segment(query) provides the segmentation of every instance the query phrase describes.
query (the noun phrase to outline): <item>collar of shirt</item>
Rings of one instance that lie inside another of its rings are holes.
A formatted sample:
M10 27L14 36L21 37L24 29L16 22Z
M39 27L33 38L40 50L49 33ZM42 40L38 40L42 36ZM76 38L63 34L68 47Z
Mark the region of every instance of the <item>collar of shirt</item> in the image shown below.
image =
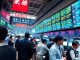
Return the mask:
M56 47L59 49L60 46L59 45L55 43Z
M6 43L0 43L0 46L8 45Z

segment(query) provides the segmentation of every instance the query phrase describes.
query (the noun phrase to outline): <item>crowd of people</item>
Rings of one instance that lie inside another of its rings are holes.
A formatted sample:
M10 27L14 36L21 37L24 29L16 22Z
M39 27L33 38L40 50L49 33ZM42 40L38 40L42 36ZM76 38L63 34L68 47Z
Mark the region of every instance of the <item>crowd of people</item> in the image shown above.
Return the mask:
M48 39L50 40L49 44L46 44L47 39L46 41L46 39L41 39L41 41L40 39L41 43L37 43L36 41L36 37L29 39L30 37L30 35L27 31L25 34L24 39L21 39L21 36L17 36L17 39L15 40L14 41L13 36L8 36L8 31L5 27L1 26L0 27L0 60L79 60L80 58L80 54L79 56L80 52L78 51L77 50L78 46L79 48L79 43L77 41L73 41L72 44L72 46L68 47L66 52L66 56L64 56L64 45L63 47L64 37L59 35L58 35L53 38Z

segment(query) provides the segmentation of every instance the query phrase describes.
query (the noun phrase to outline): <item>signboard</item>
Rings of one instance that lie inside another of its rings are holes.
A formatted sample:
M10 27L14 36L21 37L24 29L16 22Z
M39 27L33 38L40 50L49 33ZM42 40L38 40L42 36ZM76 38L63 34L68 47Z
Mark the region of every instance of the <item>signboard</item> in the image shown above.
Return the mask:
M10 14L6 11L3 9L2 8L1 13L2 17L8 22L10 22Z
M2 18L0 18L0 25L3 26L4 26L10 29L13 29L13 26L7 22Z
M12 7L13 12L14 11L21 12L27 12L28 10L28 0L14 0Z
M25 24L16 23L15 26L19 27L23 27L26 28L28 26Z
M22 23L27 24L25 23L29 24L30 20L28 19L22 18L12 17L12 22L13 24L18 23Z
M21 13L11 12L10 15L14 17L24 18L31 19L35 20L37 17L38 16L32 15Z

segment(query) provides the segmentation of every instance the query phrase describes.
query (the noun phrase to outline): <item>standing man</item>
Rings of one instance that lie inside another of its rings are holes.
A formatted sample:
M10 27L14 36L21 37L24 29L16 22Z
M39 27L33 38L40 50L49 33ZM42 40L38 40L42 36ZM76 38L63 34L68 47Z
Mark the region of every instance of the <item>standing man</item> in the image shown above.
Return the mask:
M46 39L40 39L42 40L42 44L37 46L36 51L37 55L36 56L37 60L46 60L46 58L45 53L46 55L49 50L47 46L46 45Z
M30 34L29 33L25 33L25 39L20 41L18 44L19 45L17 49L18 49L18 56L19 54L18 59L19 60L30 60L32 57L33 52L33 48L32 44L29 40Z
M77 50L78 46L79 48L79 43L77 41L73 41L72 43L72 47L69 47L67 50L66 57L67 55L66 59L69 60L80 60L79 57L79 52Z
M55 42L52 46L49 51L49 60L62 60L63 50L62 46L60 45L63 45L63 37L61 36L57 36L54 38Z
M8 32L6 28L2 26L0 26L0 60L16 60L16 50L13 48L9 46L5 43L5 39L7 36Z
M17 40L15 42L15 47L17 51L19 40L20 42L21 37L19 36L17 36Z

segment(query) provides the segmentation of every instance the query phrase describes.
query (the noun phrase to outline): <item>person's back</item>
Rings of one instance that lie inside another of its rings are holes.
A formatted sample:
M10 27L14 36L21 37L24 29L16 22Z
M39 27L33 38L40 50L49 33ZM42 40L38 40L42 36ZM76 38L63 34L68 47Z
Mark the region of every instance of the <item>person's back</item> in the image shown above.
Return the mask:
M8 45L12 47L14 47L13 38L11 35L10 38L8 42Z
M19 54L18 58L20 59L17 60L30 60L30 58L31 58L33 53L32 48L31 42L27 39L26 40L26 36L25 39L20 41L19 43L18 52L19 53L18 56Z
M0 46L0 60L16 60L16 50L14 48L10 47L7 45L3 46Z
M8 31L5 27L1 26L0 27L0 60L16 60L16 50L13 48L9 46L5 43L5 38L7 37Z
M38 45L36 49L37 57L36 55L37 59L38 60L44 60L45 59L46 60L47 57L48 60L48 56L47 55L49 54L47 54L49 50L47 46L46 45L46 40L44 39L42 39L42 44ZM43 57L44 55L45 57L45 58Z

